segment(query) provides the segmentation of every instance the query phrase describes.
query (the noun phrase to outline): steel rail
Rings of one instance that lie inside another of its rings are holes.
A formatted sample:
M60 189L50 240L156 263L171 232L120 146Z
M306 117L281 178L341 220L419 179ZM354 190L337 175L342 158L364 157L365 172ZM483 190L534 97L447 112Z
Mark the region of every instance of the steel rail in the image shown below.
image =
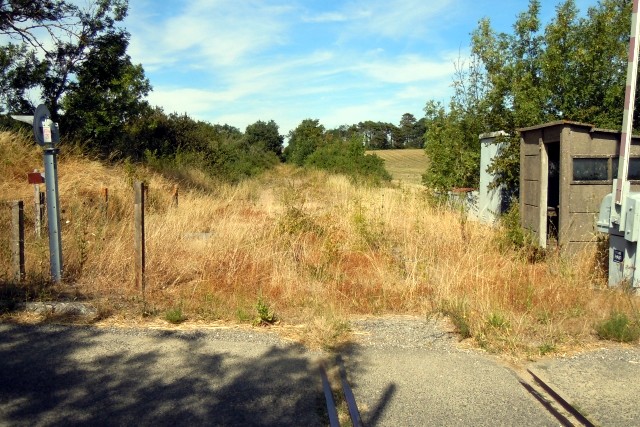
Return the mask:
M320 363L320 372L322 380L324 394L326 402L328 415L330 424L331 427L340 427L337 410L334 399L333 398L333 394L324 363Z
M530 369L526 370L534 379L545 391L549 395L569 413L577 420L585 426L592 427L596 426L592 422L565 399L560 393L552 388L547 382L543 380L540 374L536 373Z
M363 427L358 407L356 402L355 397L349 384L347 378L346 370L342 358L338 355L335 360L338 367L342 395L347 405L352 427ZM333 397L333 393L324 362L320 362L320 371L327 408L330 425L332 427L340 427L337 408Z
M338 364L341 381L345 400L347 404L353 427L362 427L363 425L361 421L359 410L357 406L356 401L350 386L347 380L346 370L342 358L338 355L336 360Z
M548 381L546 381L541 374L531 369L527 369L524 375L517 371L513 371L522 386L535 398L543 405L545 409L559 421L563 426L570 427L580 426L589 427L593 427L596 425L570 403L567 398L563 397L561 393L549 385Z

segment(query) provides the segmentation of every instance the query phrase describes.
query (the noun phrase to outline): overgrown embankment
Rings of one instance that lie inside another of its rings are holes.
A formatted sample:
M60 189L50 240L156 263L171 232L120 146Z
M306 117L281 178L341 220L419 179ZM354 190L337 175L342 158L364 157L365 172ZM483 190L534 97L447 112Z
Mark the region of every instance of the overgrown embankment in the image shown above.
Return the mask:
M589 342L599 333L630 332L623 340L638 340L638 300L620 291L608 290L594 252L569 260L550 254L534 263L526 249L515 250L505 241L508 232L468 221L463 213L437 203L424 188L359 186L346 177L283 166L235 185L210 181L190 188L181 184L178 207L173 205L172 190L175 183L141 166L128 163L108 165L63 151L59 163L65 281L60 287L48 283L48 247L45 239L37 240L28 224L26 233L27 278L23 284L11 282L7 236L8 215L4 209L0 217L0 285L4 300L86 299L97 306L102 317L140 322L145 316L174 322L219 320L260 324L279 323L282 329L310 345L333 346L345 336L350 316L394 314L429 315L442 312L450 317L463 337L470 337L487 350L534 356ZM0 132L0 192L3 200L24 199L27 224L33 223L33 189L26 182L26 173L41 166L40 150L25 137ZM149 184L146 220L147 252L147 281L145 298L135 286L134 274L132 181L139 179ZM105 207L101 189L108 188L109 200ZM206 177L193 170L193 176Z

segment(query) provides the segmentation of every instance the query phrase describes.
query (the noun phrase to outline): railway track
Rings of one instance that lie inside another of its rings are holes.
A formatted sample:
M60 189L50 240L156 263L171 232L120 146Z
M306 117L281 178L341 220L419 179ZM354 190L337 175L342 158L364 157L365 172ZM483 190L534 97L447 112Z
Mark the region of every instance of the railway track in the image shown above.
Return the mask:
M592 427L596 425L583 414L573 405L569 401L561 392L553 388L542 373L533 369L528 369L525 371L514 371L515 374L522 386L535 398L542 404L545 409L559 421L561 425L569 427L577 427L581 426L588 427Z
M534 369L512 371L520 383L561 425L569 427L593 427L597 425L592 421L577 408L559 391L553 388L542 373ZM356 427L362 427L363 425L355 398L348 382L346 370L342 359L338 356L335 360L333 383L339 382L339 387L332 387L325 361L320 364L320 369L330 426L339 427L338 407L334 398L343 399L347 407L352 425ZM334 374L337 367L337 375Z
M334 397L334 390L339 390L339 395L346 403L351 421L352 427L363 427L358 407L354 396L348 381L345 367L341 357L337 356L335 360L337 367L340 386L332 388L326 365L323 361L320 365L320 371L327 408L330 427L340 427L337 406Z

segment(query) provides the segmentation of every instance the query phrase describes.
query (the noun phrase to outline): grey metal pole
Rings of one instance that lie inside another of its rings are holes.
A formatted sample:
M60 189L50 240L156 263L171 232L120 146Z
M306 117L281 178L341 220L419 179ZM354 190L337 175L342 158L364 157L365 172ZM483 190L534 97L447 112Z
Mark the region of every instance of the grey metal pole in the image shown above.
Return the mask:
M50 261L51 277L53 281L58 282L62 281L62 267L63 263L60 224L57 170L57 157L58 149L49 146L44 148L45 186L46 184L46 204L48 221L49 239Z

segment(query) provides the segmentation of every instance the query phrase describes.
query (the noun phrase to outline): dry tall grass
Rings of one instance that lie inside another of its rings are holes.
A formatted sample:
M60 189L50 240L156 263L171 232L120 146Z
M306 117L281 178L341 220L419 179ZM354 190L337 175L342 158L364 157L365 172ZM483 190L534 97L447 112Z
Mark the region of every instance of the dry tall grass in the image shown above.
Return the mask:
M182 189L177 209L170 204L172 183L143 168L126 165L109 166L74 155L63 155L59 163L60 197L63 214L63 245L66 281L60 289L45 283L48 270L46 241L37 239L27 226L27 283L17 288L10 283L6 233L2 232L1 285L13 289L13 296L37 298L89 298L101 307L104 314L139 319L143 314L160 317L169 310L179 309L189 319L253 322L259 317L257 309L267 307L285 325L291 325L298 338L312 345L334 345L341 337L351 315L416 314L448 313L461 331L489 350L534 355L590 341L594 324L616 310L638 317L637 301L622 292L607 290L592 253L570 261L551 255L547 261L531 264L523 253L500 250L501 231L468 220L458 212L435 204L423 188L371 188L354 186L345 178L318 172L304 172L283 166L261 177L235 186L211 183L212 192ZM32 222L32 187L26 183L26 172L40 166L40 151L22 137L0 132L0 199L22 199L26 202L27 225ZM143 301L134 284L133 257L133 179L145 179L150 187L146 218L147 238L147 286ZM100 196L101 187L109 187L109 208L105 213ZM6 230L7 216L4 208L0 222Z

